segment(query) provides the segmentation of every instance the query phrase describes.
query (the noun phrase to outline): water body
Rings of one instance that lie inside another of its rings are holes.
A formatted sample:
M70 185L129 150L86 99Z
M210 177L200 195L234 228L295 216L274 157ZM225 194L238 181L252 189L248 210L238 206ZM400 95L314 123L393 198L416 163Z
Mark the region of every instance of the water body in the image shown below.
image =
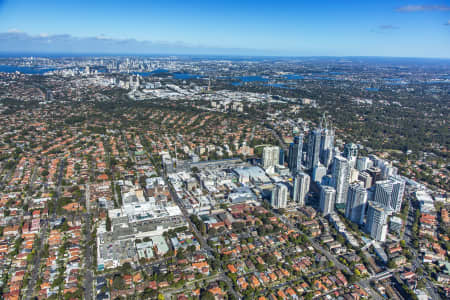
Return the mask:
M193 79L200 79L204 77L204 76L194 74L184 73L173 73L173 78L176 79L184 80Z
M378 92L379 90L379 88L365 88L366 91L374 92Z
M165 69L156 69L150 72L134 72L131 74L135 75L139 75L145 77L151 76L156 74L160 74L169 73L169 71Z
M54 68L38 68L30 67L16 66L4 65L0 65L0 72L8 73L12 73L19 72L25 74L37 74L41 75L47 72L55 70Z
M335 78L327 77L323 77L313 76L307 79L320 80L329 80L333 81L331 80L336 80Z
M288 74L290 75L282 75L282 79L289 80L300 80L305 79L305 77L300 75L292 74Z
M435 80L433 81L426 81L423 83L428 84L450 84L450 81L446 80Z

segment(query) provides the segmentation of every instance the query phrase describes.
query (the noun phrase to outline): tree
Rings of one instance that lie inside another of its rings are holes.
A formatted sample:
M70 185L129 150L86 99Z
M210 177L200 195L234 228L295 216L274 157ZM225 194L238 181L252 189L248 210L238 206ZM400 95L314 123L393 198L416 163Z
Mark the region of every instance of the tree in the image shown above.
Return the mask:
M258 263L256 267L257 268L259 272L263 272L265 270L265 266L262 264Z
M200 231L203 235L206 234L206 230L207 232L206 228L206 224L202 222L200 227Z
M387 265L388 267L388 268L392 269L396 267L396 265L393 260L390 260Z
M181 249L178 249L176 257L178 258L176 259L184 259L185 257L184 253L183 248L179 248Z
M203 300L213 300L215 299L214 295L210 292L209 291L205 291L200 295L200 299Z
M113 280L113 287L116 289L121 290L125 288L125 284L124 280L120 275L116 275Z
M237 280L237 275L233 273L229 273L227 274L229 278L230 278L232 282L236 282Z
M106 229L107 231L111 231L111 226L112 228L110 217L109 219L109 215L107 215L106 220Z
M143 296L144 299L153 299L157 297L157 291L147 287L144 291Z
M130 263L128 262L124 263L121 267L121 270L123 274L131 274L131 272L132 268Z

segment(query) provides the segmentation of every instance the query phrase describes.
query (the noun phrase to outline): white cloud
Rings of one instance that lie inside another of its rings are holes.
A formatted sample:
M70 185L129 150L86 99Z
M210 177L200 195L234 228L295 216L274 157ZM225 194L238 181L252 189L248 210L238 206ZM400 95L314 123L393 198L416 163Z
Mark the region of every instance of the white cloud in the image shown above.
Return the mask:
M101 34L97 36L94 38L101 40L108 40L112 39L103 34Z
M11 33L22 33L22 31L16 28L11 28L6 32Z
M405 5L407 6L402 6L396 9L397 12L414 12L433 11L450 11L450 6L446 5Z
M97 36L85 37L75 37L68 34L61 34L55 35L42 33L38 35L32 35L15 30L6 32L0 32L0 52L37 52L60 53L99 53L106 54L110 53L115 54L121 53L134 54L166 53L175 54L231 54L256 55L260 54L264 55L273 54L273 50L238 48L232 48L198 45L193 45L181 42L163 41L158 42L146 40L139 41L135 39L122 39L112 38L102 34Z
M395 30L400 28L398 27L390 24L386 24L384 25L380 25L378 28L381 30Z

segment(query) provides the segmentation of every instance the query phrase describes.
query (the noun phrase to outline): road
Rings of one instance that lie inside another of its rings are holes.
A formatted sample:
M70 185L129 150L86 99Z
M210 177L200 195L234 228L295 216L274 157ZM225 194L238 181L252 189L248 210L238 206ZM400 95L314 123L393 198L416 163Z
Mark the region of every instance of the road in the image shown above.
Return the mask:
M280 146L284 151L288 151L288 145L285 144L283 139L280 136L276 130L269 128L271 131L273 136L279 140Z
M94 255L91 243L92 239L92 233L91 235L92 226L91 222L92 216L88 213L83 215L86 228L85 251L84 269L85 268L83 287L84 289L84 300L90 300L94 298L92 298L93 288L93 270L92 272L93 264L93 255Z
M32 272L30 280L28 284L28 287L26 292L25 299L30 300L33 294L40 270L40 266L41 258L44 247L47 240L48 229L48 225L50 220L54 220L56 217L56 208L59 197L59 190L61 185L64 167L64 161L62 161L59 168L58 172L58 176L57 185L55 196L55 208L50 219L44 220L43 225L40 230L40 239L39 243L35 249L36 251L33 260Z
M6 174L5 173L0 183L0 190L3 190L5 186L8 182L10 179L12 174L16 167L16 165L14 165L14 167L8 170Z
M130 158L131 158L132 162L136 162L136 160L134 154L129 147L127 138L126 137L124 134L125 133L122 133L122 137L125 143L125 146Z
M57 210L56 208L58 205L58 201L59 201L61 185L62 181L65 162L63 159L60 164L60 167L58 173L57 184L55 192L55 201L54 210L52 214L52 219L55 220L56 218L56 214Z
M359 285L367 292L368 292L371 297L376 300L382 300L383 298L371 288L370 284L370 280L368 279L364 279L366 280L362 280L357 283Z
M40 269L40 263L43 249L47 238L48 230L48 223L47 219L44 223L43 227L41 227L40 233L41 233L38 247L36 249L36 253L33 259L32 264L32 270L31 277L28 283L27 291L26 292L25 299L30 300L33 295L37 281Z
M86 208L88 215L90 212L90 185L88 182L85 186L85 202Z

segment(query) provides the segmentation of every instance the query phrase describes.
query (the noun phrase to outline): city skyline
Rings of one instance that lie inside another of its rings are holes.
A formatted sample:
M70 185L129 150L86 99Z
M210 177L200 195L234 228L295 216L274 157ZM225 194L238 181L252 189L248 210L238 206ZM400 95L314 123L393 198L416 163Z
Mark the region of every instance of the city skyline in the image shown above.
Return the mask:
M187 4L176 1L169 3L147 3L143 1L135 1L125 4L114 1L89 3L85 1L70 4L51 1L42 1L38 4L25 1L0 1L0 52L49 53L160 54L193 54L275 56L378 56L448 58L450 51L450 6L443 1L379 1L375 3L360 3L352 0L344 5L328 1L307 4L288 1L274 3L266 1L238 3L233 2L221 3L211 3L204 1L195 1Z
M0 300L114 299L209 300L348 299L450 299L450 130L450 0L313 1L179 1L111 1L0 0L0 201Z
M108 300L133 295L133 299L183 300L192 299L254 300L295 299L325 298L331 295L344 299L381 299L395 295L423 296L435 300L450 298L449 239L449 191L448 126L449 64L442 60L369 58L244 58L177 56L16 56L0 56L0 165L0 298L8 300L23 299L67 299Z

